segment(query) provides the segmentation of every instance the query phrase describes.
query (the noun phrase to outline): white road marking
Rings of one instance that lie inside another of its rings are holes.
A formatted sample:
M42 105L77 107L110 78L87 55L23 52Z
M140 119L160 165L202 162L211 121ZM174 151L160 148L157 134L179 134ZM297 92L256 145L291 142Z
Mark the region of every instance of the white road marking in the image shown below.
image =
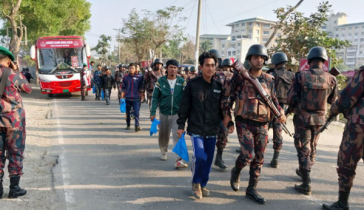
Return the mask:
M65 198L67 209L68 210L72 210L71 205L75 203L74 194L74 193L73 189L69 188L70 182L70 177L71 179L69 172L68 162L64 153L65 148L64 147L64 142L62 130L60 121L58 115L58 110L57 101L55 98L54 103L54 111L55 109L54 115L56 119L57 127L58 143L61 149L61 152L59 156L59 162L61 167L63 183L64 187Z

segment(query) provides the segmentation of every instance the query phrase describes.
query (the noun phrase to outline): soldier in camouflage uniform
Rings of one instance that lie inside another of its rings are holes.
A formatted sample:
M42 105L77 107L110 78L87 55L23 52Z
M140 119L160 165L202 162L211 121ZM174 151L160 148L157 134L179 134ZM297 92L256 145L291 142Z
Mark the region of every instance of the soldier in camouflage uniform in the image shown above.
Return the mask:
M226 169L227 167L224 162L222 158L222 154L228 140L228 136L231 131L229 132L228 127L227 129L224 125L222 121L219 126L216 145L217 149L216 157L215 159L215 163L213 163L221 169ZM233 73L231 73L232 65L233 64L231 60L232 59L224 59L222 63L222 71L216 72L215 79L221 82L223 86L229 81L230 81L233 76ZM233 129L233 124L232 125L231 123L227 126Z
M287 95L290 88L292 84L294 77L294 73L285 69L285 65L288 61L286 54L282 52L278 52L273 55L271 60L274 66L274 70L271 74L275 77L275 82L276 96L278 100L281 107L285 110L287 109ZM280 123L277 123L276 120L273 120L273 145L274 153L273 158L270 164L272 168L277 168L279 164L278 163L279 154L283 144L282 129Z
M291 88L288 93L288 100L290 107L294 109L294 116L293 121L295 129L294 136L294 142L297 152L299 167L296 171L297 175L301 176L302 180L302 184L294 187L299 192L307 195L311 195L310 176L311 169L315 161L316 149L319 137L316 133L325 123L325 116L327 107L327 103L332 104L335 100L337 96L337 89L335 77L328 73L323 71L322 67L324 62L328 59L328 57L325 49L321 47L313 47L309 52L307 59L310 66L309 71L301 71L296 74Z
M123 78L125 74L125 70L123 69L123 65L121 64L120 63L119 68L116 72L115 70L114 79L114 86L113 84L114 88L116 86L118 90L118 94L119 104L120 102L121 92L122 78Z
M251 83L243 78L242 74L239 73L229 82L225 84L224 93L224 97L222 103L225 127L231 120L231 110L237 96L239 101L235 105L235 122L239 140L241 147L241 153L237 159L234 167L231 172L231 176L230 183L233 190L239 191L240 172L246 165L250 164L250 174L249 185L246 191L246 196L258 203L265 204L265 199L259 195L256 188L260 175L264 160L264 156L268 139L268 123L271 119L272 114L270 109L265 103L260 100L259 94ZM246 58L249 62L251 67L249 71L250 76L258 79L264 89L270 96L273 102L282 115L277 122L285 122L285 117L284 112L279 105L278 101L275 96L274 77L262 71L263 65L268 59L267 50L263 45L255 44L249 48ZM253 152L256 154L253 159Z
M153 62L152 71L147 71L149 72L144 75L144 88L147 92L147 99L149 103L149 110L151 106L151 100L153 92L155 85L160 78L165 75L163 68L162 70L163 64L163 63L161 59L158 58Z
M8 169L10 180L10 189L8 197L11 198L16 198L25 195L27 191L19 187L19 182L23 172L23 162L26 136L25 127L26 122L24 109L20 92L30 93L32 89L30 85L23 74L18 71L13 70L13 66L14 57L12 53L4 47L0 47L0 77L2 81L5 71L10 71L5 87L4 91L2 94L0 108L1 109L0 128L0 199L3 195L3 182L5 162L7 158L9 160Z
M189 73L187 77L187 81L186 79L187 82L198 76L197 72L196 74L196 70L195 66L191 66L189 70Z
M339 200L330 206L325 204L323 206L324 209L333 210L348 210L349 208L348 200L355 176L355 170L360 159L364 159L364 124L362 119L364 118L364 65L355 74L349 84L342 90L338 99L333 105L330 110L330 116L335 116L342 112L347 120L347 122L344 131L340 148L338 155L337 164L338 166L337 171L339 178Z
M88 99L85 99L86 94L87 90L87 85L88 87L87 80L87 64L85 63L83 63L83 67L80 72L80 76L81 90L81 99L82 101L86 101Z

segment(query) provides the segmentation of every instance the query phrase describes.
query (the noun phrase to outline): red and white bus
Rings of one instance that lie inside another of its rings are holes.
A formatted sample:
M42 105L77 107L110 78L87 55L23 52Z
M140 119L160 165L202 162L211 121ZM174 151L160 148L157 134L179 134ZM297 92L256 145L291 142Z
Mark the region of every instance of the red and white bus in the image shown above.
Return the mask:
M30 54L32 60L36 61L36 67L40 84L41 94L49 94L50 98L54 94L80 91L81 86L80 81L80 71L83 67L83 63L86 63L89 67L90 48L84 41L82 37L78 36L56 36L52 37L43 37L38 39L36 45L31 47ZM91 80L87 82L91 85ZM88 80L90 80L89 76ZM89 86L88 90L90 90Z

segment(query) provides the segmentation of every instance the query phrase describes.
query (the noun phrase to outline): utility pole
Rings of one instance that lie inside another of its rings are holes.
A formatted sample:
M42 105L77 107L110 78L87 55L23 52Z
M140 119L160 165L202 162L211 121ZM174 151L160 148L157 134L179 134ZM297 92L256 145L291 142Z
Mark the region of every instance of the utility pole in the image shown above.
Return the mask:
M201 8L202 0L199 0L198 9L197 25L196 34L196 42L195 59L195 66L197 70L198 68L198 64L199 48L199 42L200 26L200 22Z
M121 34L121 29L112 29L118 32L117 38L118 44L118 62L120 65L121 61L121 60L120 56L121 58L120 54L121 42L121 36L120 32Z

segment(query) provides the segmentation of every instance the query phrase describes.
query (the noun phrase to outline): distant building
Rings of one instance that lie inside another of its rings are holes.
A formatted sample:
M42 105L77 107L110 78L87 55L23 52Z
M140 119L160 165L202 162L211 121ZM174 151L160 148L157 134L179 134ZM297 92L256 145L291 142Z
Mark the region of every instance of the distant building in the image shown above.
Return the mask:
M322 26L322 30L328 32L332 38L336 38L342 40L348 40L352 44L348 47L337 51L337 56L344 60L344 64L350 69L353 69L358 67L364 65L364 22L353 23L347 24L347 15L344 13L338 13L336 14L332 14L328 19L328 20L324 26Z
M223 58L232 58L237 59L244 60L248 49L251 45L259 43L264 44L267 42L273 31L272 27L277 23L274 21L265 19L261 17L254 18L246 19L236 21L226 25L231 27L231 31L230 35L221 35L205 34L200 36L200 40L209 40L212 44L214 49L218 50ZM276 35L268 46L269 48L276 43L275 41L277 37L282 35L279 30Z

